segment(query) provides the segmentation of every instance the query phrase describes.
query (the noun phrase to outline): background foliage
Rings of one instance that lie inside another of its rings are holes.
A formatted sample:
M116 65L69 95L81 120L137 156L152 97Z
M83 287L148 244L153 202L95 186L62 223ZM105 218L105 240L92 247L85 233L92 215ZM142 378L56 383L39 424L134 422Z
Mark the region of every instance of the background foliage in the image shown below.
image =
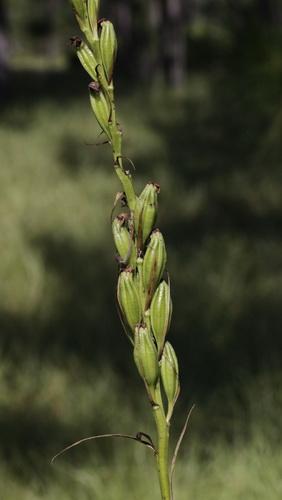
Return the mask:
M120 42L120 54L117 67L120 120L125 132L125 153L134 160L139 188L149 179L161 183L160 225L167 239L174 308L171 337L181 360L182 394L175 422L175 439L191 402L197 405L176 477L177 498L236 499L281 499L281 402L282 200L281 143L282 123L281 93L282 75L281 44L281 2L245 0L238 1L144 2L123 0L105 3L104 13L116 19ZM150 462L148 451L130 443L100 443L89 445L61 459L56 468L49 466L49 458L68 442L93 433L150 431L152 425L146 411L146 400L116 314L114 294L116 268L109 221L115 192L120 189L111 167L110 152L104 147L94 147L99 133L87 102L87 78L73 58L67 39L77 32L67 1L54 0L43 3L30 0L0 1L0 87L1 91L0 154L0 209L1 231L0 288L0 391L1 491L2 499L115 498L156 498L157 484L147 484Z

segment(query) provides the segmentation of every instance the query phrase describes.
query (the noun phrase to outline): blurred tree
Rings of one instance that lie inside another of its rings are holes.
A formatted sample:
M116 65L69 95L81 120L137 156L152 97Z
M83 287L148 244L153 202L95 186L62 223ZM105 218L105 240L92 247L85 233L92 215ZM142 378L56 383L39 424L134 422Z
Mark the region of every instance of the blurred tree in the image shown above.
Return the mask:
M188 41L190 49L189 60L190 70L196 64L219 63L225 55L230 56L232 49L239 48L238 57L243 57L241 50L247 39L255 45L254 39L258 37L269 28L275 32L282 22L282 4L281 0L206 0L124 0L103 0L101 15L113 19L117 28L120 47L119 56L119 72L125 80L129 79L132 84L148 84L161 79L172 87L182 86L187 71L188 61L187 55ZM1 73L5 74L5 58L7 39L5 32L6 18L6 10L8 10L9 32L13 53L33 55L43 57L64 56L68 49L66 41L74 23L73 16L66 0L47 0L40 2L33 0L10 0L4 5L5 0L0 0L0 43ZM233 61L234 57L228 60Z
M119 0L113 4L110 1L110 16L114 18L118 27L121 46L120 61L125 72L141 81L151 81L162 75L165 81L175 88L183 83L186 67L186 38L185 31L187 20L184 0L153 0L146 2L139 0ZM129 65L128 61L134 61L134 65Z
M269 24L271 24L278 25L282 23L282 5L281 0L258 0L258 7L262 20L264 20Z
M183 0L160 0L162 13L161 31L162 31L161 43L163 60L163 65L164 73L169 84L175 87L181 86L184 80L185 73L186 59L185 19L184 13Z
M8 69L8 49L7 28L7 23L6 8L5 10L6 5L4 4L3 0L0 0L0 96L2 98L7 79Z
M44 51L47 55L51 55L57 52L59 48L58 43L59 30L58 27L62 13L62 0L45 0L44 5L38 5L38 2L33 0L31 5L33 14L27 19L27 23L26 25L29 36L37 41L37 46L40 51Z

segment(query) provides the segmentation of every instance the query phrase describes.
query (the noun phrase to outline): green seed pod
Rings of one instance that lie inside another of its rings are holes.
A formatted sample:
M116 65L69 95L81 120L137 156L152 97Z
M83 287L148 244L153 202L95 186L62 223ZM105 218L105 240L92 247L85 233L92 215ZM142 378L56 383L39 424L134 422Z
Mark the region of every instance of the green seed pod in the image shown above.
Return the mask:
M97 21L95 18L94 5L90 5L91 0L89 0L89 6L88 4L88 0L71 0L74 10L76 18L81 30L84 34L89 44L93 49L99 40L98 37ZM91 17L89 14L89 9L91 12Z
M130 267L126 270L121 272L119 276L117 290L117 297L120 308L124 318L126 322L131 329L134 334L136 325L140 323L141 319L141 308L137 289L133 275L133 271Z
M77 21L80 27L80 28L85 35L88 41L91 43L92 39L93 38L90 30L90 26L89 22L87 4L87 0L71 0L74 10Z
M77 55L81 63L84 68L92 78L95 82L97 80L97 76L96 72L97 62L93 53L89 46L78 37L72 37L71 39L71 43L72 43L76 50Z
M139 229L140 239L144 245L151 232L156 221L157 216L159 185L152 183L148 183L145 187L139 198L142 206L140 215L139 224Z
M113 24L109 21L104 21L101 23L100 44L100 48L104 70L109 84L112 80L114 64L116 59L117 51L117 40Z
M144 288L146 295L146 309L150 304L150 302L155 291L162 277L166 264L167 257L165 245L163 237L160 231L157 229L152 233L149 244L144 257L143 268L143 282Z
M97 34L97 26L99 11L99 7L100 1L98 0L88 0L87 5L88 3L88 13L89 23L91 30L95 37Z
M168 401L168 415L171 416L173 409L175 403L179 394L180 387L179 382L179 374L178 363L176 355L174 350L172 346L169 342L166 342L164 348L161 360L161 377L163 385Z
M170 293L170 286L163 280L158 287L154 295L151 303L150 312L151 324L152 328L158 347L159 355L162 351L163 347L168 330L170 325L172 310L172 303Z
M113 235L116 248L121 259L124 264L129 264L132 268L136 268L136 261L137 257L136 252L136 248L128 230L126 226L127 214L121 214L113 220L112 227Z
M89 84L90 94L90 100L92 108L95 114L97 120L100 126L111 141L111 136L109 124L111 111L109 104L103 92L98 83L95 81Z
M148 387L153 387L156 385L159 375L159 366L158 362L157 351L151 334L147 327L143 326L137 326L135 330L134 357L135 362L140 375L145 381Z
M80 18L81 20L85 20L86 18L87 11L86 10L86 5L85 0L71 0L76 16Z

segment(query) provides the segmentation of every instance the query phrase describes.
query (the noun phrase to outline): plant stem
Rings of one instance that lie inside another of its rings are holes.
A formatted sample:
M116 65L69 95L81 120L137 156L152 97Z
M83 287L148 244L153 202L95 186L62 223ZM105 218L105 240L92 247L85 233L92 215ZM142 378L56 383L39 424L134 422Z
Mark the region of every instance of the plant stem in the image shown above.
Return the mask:
M159 230L154 230L157 214L159 186L149 181L139 196L136 195L130 170L125 169L123 165L122 140L122 131L117 121L113 77L113 72L117 48L117 41L113 25L110 21L103 19L99 21L99 0L71 0L80 27L86 38L87 44L77 37L71 38L81 63L93 80L89 85L91 105L100 127L112 149L115 172L122 186L123 193L117 193L114 209L118 200L122 200L121 207L126 206L126 213L120 213L112 222L115 243L119 254L118 258L120 265L118 281L117 296L122 323L130 340L134 347L134 360L140 375L144 382L153 411L157 434L156 447L152 444L151 437L148 442L139 440L151 447L155 452L161 495L162 500L173 500L172 482L171 478L179 445L182 439L182 434L173 459L171 474L169 462L169 441L170 419L179 390L178 362L172 345L164 340L168 330L171 311L171 303L169 286L163 276L166 263L166 251L163 237ZM153 318L161 319L155 331ZM162 394L162 389L167 402L164 409ZM161 349L158 341L159 337L163 339ZM153 304L153 294L156 298L156 308ZM165 286L166 292L162 293Z
M162 500L171 500L171 489L169 475L169 424L167 423L163 408L162 399L160 389L160 384L158 383L155 391L154 400L157 405L153 408L153 412L157 430L157 452L156 456L159 480L160 487L162 498Z
M161 494L162 500L172 500L171 493L171 489L169 473L169 424L166 419L165 415L160 387L159 381L152 395L154 403L153 411L157 432L157 441L156 458ZM122 155L122 134L118 126L116 119L114 92L113 86L108 91L112 107L111 123L113 156L116 173L121 183L126 196L129 208L134 218L136 210L136 196L131 177L123 168Z
M122 156L122 133L119 129L118 124L116 119L116 115L114 93L114 88L112 83L108 88L108 93L111 103L112 112L111 119L112 141L113 156L116 173L123 187L127 200L128 205L132 213L134 213L136 204L136 197L131 178L130 174L125 171L123 167Z

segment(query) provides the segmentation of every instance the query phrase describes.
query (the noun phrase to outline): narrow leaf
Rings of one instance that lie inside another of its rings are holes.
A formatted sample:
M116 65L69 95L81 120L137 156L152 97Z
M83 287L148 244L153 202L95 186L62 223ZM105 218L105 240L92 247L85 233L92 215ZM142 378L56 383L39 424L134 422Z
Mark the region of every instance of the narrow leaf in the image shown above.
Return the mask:
M53 464L57 458L65 453L71 449L83 443L93 440L104 438L120 438L133 440L142 444L153 450L155 454L156 451L151 438L146 433L140 432L135 436L125 434L115 433L96 435L85 438L75 442L68 446L63 449L52 457L51 464Z
M170 472L170 482L172 488L173 473L174 475L175 466L179 450L186 432L190 418L195 407L195 404L193 404L189 411L181 433L177 443L176 446L172 460Z

